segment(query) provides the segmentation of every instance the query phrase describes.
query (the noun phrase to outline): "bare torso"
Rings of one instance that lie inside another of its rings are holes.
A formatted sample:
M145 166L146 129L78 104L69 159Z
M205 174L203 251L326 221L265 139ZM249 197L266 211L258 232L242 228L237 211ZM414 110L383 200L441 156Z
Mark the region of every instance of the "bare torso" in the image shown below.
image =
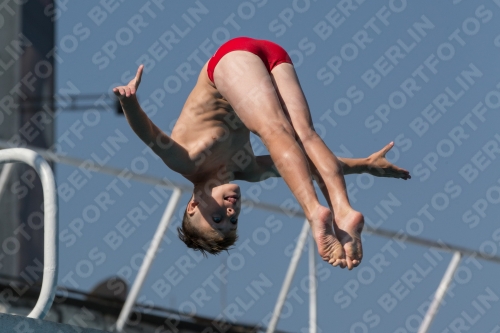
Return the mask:
M233 177L239 178L238 174L242 174L244 165L238 162L242 155L254 157L249 140L251 134L238 117L231 106L209 79L207 74L206 65L202 69L195 87L190 94L172 131L171 137L188 152L189 157L193 164L190 168L185 168L193 171L188 174L176 169L190 181L196 181L207 176L225 172L232 173Z

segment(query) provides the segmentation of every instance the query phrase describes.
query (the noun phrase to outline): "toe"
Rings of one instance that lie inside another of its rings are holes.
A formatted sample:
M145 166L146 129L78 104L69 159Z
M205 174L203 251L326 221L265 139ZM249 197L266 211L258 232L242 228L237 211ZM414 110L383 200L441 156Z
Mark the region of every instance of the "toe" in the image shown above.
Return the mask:
M350 257L347 257L346 260L347 268L350 270L352 270L353 266L353 263Z

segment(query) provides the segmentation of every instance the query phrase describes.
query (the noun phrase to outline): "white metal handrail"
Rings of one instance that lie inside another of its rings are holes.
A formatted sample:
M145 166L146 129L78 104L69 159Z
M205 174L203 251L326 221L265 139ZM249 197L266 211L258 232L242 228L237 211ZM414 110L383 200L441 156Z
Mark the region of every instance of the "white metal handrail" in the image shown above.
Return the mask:
M175 188L166 208L151 242L145 257L143 261L122 309L116 324L116 329L118 332L122 332L142 287L158 250L161 242L166 232L182 193L181 189Z
M6 185L12 173L14 164L12 163L5 163L0 174L0 201L5 191L7 186Z
M266 333L272 333L275 331L282 309L287 297L288 292L294 277L298 264L300 258L305 245L310 228L309 224L307 220L305 220L295 248L281 289L269 324L267 328Z
M309 239L309 277L310 281L309 282L309 333L317 333L317 291L316 268L316 244L313 237L311 231Z
M462 256L460 252L455 252L441 281L435 294L431 304L419 328L418 333L427 333L436 315L447 290L451 283L453 278L456 271L459 266Z
M55 296L57 282L58 266L58 236L57 205L56 188L53 173L48 163L38 154L31 150L23 148L12 148L10 149L0 150L0 163L9 163L22 162L27 164L34 168L39 176L42 184L44 204L44 261L43 280L39 297L33 309L27 317L43 319L49 311Z

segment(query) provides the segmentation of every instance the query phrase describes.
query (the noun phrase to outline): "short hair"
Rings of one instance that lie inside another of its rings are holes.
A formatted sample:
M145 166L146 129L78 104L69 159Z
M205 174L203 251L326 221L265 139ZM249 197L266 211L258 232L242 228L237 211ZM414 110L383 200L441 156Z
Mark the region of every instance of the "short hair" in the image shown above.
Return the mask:
M191 221L191 217L187 212L187 207L186 207L181 226L177 228L179 239L185 243L187 247L201 252L207 258L207 252L213 255L217 255L223 251L228 251L238 238L236 232L223 236L214 230L208 233L200 231L198 228L194 227Z

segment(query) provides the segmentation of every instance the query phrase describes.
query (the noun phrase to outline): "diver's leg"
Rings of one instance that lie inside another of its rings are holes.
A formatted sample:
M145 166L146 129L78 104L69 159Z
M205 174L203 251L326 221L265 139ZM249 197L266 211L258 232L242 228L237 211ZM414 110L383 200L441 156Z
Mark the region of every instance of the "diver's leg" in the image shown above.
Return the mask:
M247 128L258 135L266 146L278 170L303 209L312 227L321 257L335 266L340 264L343 268L346 264L343 249L333 233L331 210L319 204L313 185L310 172L306 158L295 138L295 134L283 111L269 73L259 57L251 53L243 51L234 51L225 55L216 66L214 73L214 82L218 90L228 101Z
M346 186L341 167L337 158L326 145L316 132L313 127L309 108L295 72L293 65L284 62L273 69L271 75L280 100L303 147L305 152L317 171L320 180L326 186L322 189L333 210L336 235L343 246L346 254L347 265L351 269L359 264L363 255L360 235L363 227L364 221L362 214L354 210L350 205L346 191Z

